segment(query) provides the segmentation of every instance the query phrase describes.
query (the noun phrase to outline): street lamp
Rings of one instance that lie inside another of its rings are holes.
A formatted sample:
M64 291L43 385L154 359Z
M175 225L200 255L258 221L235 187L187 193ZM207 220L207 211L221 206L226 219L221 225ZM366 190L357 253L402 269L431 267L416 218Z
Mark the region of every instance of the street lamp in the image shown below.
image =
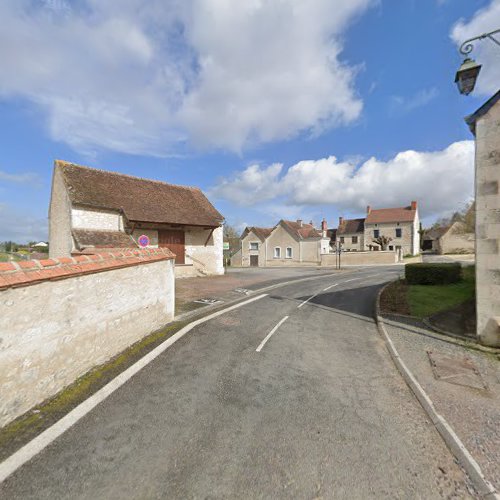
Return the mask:
M462 55L466 56L462 64L456 74L455 81L461 94L466 95L470 94L474 88L481 66L468 56L473 49L473 45L471 42L488 38L500 47L500 43L493 35L500 32L500 28L491 32L485 33L467 40L462 43L459 50Z

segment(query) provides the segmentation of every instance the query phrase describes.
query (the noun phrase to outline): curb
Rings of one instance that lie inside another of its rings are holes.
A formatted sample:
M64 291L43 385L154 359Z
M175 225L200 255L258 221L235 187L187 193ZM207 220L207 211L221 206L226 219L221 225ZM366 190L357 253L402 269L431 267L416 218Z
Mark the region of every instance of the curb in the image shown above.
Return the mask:
M427 414L449 449L469 476L475 488L482 498L490 500L500 500L500 496L492 484L486 479L481 470L479 465L475 460L444 417L439 414L434 406L433 402L401 358L386 329L382 318L380 314L380 298L387 284L378 291L375 307L375 318L379 332L383 338L390 355L398 370L407 384L414 394Z

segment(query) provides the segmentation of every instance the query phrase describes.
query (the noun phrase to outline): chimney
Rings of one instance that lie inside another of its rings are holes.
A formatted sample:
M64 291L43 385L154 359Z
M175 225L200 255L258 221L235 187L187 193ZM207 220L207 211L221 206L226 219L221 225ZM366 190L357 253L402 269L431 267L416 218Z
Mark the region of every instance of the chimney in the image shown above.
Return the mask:
M324 217L321 223L322 235L323 238L326 238L327 234L327 230L328 230L327 226L327 222L325 218Z
M369 204L367 207L366 213L367 211L367 215L371 213L371 207Z
M412 211L416 211L417 209L417 201L411 201L411 209Z
M310 220L309 225L314 226L314 224L312 220Z
M343 217L339 217L339 228L343 223Z
M302 219L297 219L297 221L296 221L299 226L302 227L302 221L303 223Z

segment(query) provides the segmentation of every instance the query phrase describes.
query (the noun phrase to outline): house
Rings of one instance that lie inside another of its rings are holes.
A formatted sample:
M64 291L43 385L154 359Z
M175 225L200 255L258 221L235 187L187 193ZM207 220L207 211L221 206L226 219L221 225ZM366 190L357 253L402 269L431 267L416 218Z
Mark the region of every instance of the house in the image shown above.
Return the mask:
M266 240L272 232L273 228L253 227L246 227L241 236L241 245L240 250L241 260L239 264L240 266L245 267L249 266L254 267L264 266L266 262Z
M475 247L475 237L474 233L467 232L463 222L457 221L449 225L432 229L426 231L423 237L423 250L431 250L439 254L473 254Z
M272 228L247 227L242 234L240 251L232 258L232 265L268 267L302 265L319 265L321 258L321 253L329 253L331 236L327 228L327 223L323 219L321 229L316 229L312 223L307 224L300 220L295 221L281 220Z
M187 276L223 274L223 217L198 188L175 185L82 166L58 160L54 166L49 214L50 256L55 258L69 256L75 253L94 251L105 248L148 247L167 247L176 255L176 276Z
M344 219L343 217L339 217L339 225L336 234L336 238L337 242L344 251L361 251L365 250L364 241L364 224L365 220L364 218L350 219Z
M365 249L380 250L380 245L373 241L383 236L390 238L387 250L393 250L404 255L410 254L415 255L419 254L420 250L419 217L417 203L416 201L412 201L409 206L393 208L372 209L369 205L367 208L367 214L364 223L364 243Z

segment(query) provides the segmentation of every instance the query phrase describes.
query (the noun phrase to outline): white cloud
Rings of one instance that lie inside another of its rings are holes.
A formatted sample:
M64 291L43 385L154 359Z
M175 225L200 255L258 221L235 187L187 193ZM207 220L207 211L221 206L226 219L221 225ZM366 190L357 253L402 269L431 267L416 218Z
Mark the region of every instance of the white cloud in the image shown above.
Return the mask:
M470 56L483 66L478 79L475 92L488 96L498 91L500 78L500 47L488 39L473 42L474 48ZM477 11L469 22L463 19L457 22L453 28L451 33L451 37L458 47L466 40L477 36L500 28L500 0L492 0L490 4L486 7ZM500 34L496 34L496 39L500 41Z
M347 213L363 212L367 204L377 207L405 206L412 200L418 200L424 217L445 213L470 198L473 192L474 154L473 141L455 142L443 150L431 152L404 151L387 161L382 161L372 157L359 165L348 161L340 162L333 156L317 160L309 160L298 162L281 175L282 166L261 167L255 164L235 175L234 179L224 179L210 191L212 196L226 199L240 205L270 206L275 198L277 205L292 205L291 213L296 213L295 207L305 208L317 205L331 205ZM265 191L255 183L256 179L265 184Z
M407 113L424 106L436 98L439 94L437 88L433 87L428 89L423 89L411 96L405 97L396 95L391 97L391 112Z
M236 2L229 0L106 0L85 0L78 4L61 0L6 0L0 3L2 26L0 33L0 99L21 95L45 109L51 136L85 152L103 148L129 153L164 154L178 150L189 140L203 146L239 150L249 144L284 139L305 131L319 132L325 128L350 123L358 118L362 109L362 102L354 90L356 68L341 62L342 34L353 19L365 11L374 0L299 0L292 2L277 0Z
M0 170L0 182L2 181L30 185L38 187L41 183L40 175L33 173L28 172L24 173L13 174Z
M47 241L48 237L48 223L46 218L41 218L25 213L13 208L6 204L0 202L0 241L14 241L18 243L26 243L30 241Z

